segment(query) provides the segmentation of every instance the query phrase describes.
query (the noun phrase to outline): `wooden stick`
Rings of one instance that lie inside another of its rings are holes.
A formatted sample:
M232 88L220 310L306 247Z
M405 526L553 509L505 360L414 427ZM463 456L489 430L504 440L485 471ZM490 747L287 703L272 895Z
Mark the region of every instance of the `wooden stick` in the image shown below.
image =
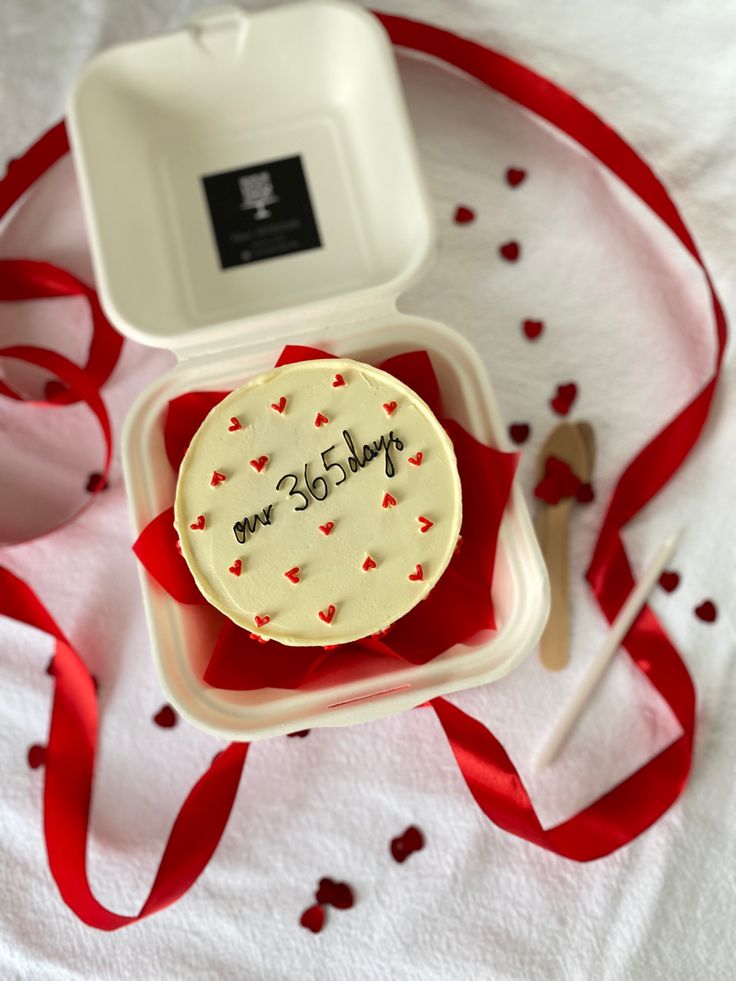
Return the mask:
M620 610L603 645L589 666L576 691L551 732L536 761L536 770L540 771L556 757L579 718L589 698L630 629L676 548L680 533L673 533L660 548L638 583L630 593Z

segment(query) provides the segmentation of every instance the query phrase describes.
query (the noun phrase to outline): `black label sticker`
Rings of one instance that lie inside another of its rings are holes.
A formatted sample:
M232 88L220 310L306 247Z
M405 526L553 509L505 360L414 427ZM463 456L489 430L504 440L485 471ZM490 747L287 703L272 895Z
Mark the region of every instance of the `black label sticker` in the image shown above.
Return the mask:
M300 157L295 156L202 177L222 269L321 247L321 242Z

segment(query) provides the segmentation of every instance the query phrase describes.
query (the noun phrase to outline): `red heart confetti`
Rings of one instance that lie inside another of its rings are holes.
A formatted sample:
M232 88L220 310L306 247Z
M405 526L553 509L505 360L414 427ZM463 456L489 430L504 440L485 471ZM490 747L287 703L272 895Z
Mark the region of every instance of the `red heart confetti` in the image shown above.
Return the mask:
M423 569L421 564L417 564L414 572L408 575L408 579L411 581L423 581Z
M577 385L571 382L558 385L554 396L550 401L550 405L554 412L564 416L568 414L577 396Z
M183 557L183 553L180 539L178 538L177 537L175 544L176 549L179 555Z
M261 616L257 614L254 619L257 627L260 628L266 625L270 622L270 615L265 615Z
M314 425L318 428L325 424L326 424L330 421L327 416L321 412L318 412L315 418Z
M45 764L46 760L46 747L39 744L34 744L29 747L27 754L27 760L28 764L31 769L36 769Z
M521 248L518 242L514 241L509 241L500 246L498 250L501 257L510 262L516 262L520 256Z
M544 327L544 321L527 319L522 322L522 330L525 336L531 341L535 340L542 334Z
M424 848L424 838L422 833L416 826L409 826L401 835L393 839L390 844L390 849L392 856L398 863L402 863L413 853Z
M425 533L432 527L434 523L423 515L419 515L417 519L421 526L420 530L422 534Z
M397 402L394 400L386 403L383 403L383 407L387 414L387 415L391 416L397 407Z
M239 420L235 417L231 417L230 421L230 425L228 427L228 431L233 432L238 431L242 429L242 425Z
M158 712L154 715L153 720L155 724L162 728L172 728L176 725L178 718L173 708L168 704L161 707Z
M300 568L298 567L294 567L284 572L284 576L292 583L297 584L301 581L298 575Z
M714 603L710 600L706 600L698 606L694 610L696 616L701 620L708 623L714 622L717 618L717 609Z
M236 559L233 564L230 566L228 571L238 578L241 575L242 569L242 559Z
M581 483L575 494L576 500L580 503L587 504L593 501L595 496L593 488L590 483Z
M679 586L680 580L680 575L675 571L665 570L660 577L659 582L660 585L666 592L671 593Z
M292 738L304 738L310 733L311 729L305 729L293 732L287 734L287 737Z
M97 493L106 490L108 486L108 483L101 473L91 473L88 477L86 488L87 492L92 493Z
M210 483L212 487L216 487L227 479L225 475L218 471L214 470L211 478Z
M323 534L327 536L331 533L335 526L335 522L329 521L324 525L320 525L319 529Z
M342 374L337 373L332 383L332 387L336 388L345 386L346 382Z
M194 523L189 524L192 530L203 530L205 527L205 515L199 515Z
M383 499L382 504L382 508L387 509L387 508L396 506L397 502L396 500L390 493L386 492Z
M509 426L509 434L511 439L515 444L520 445L526 442L530 435L531 430L529 424L525 423L514 423Z
M505 173L505 178L507 183L511 188L516 187L523 182L526 177L526 172L523 168L509 167Z
M377 567L377 564L371 556L367 556L364 561L362 565L362 569L367 572Z
M251 640L264 644L269 642L271 638L265 638L255 633L250 633L249 636Z
M474 211L470 208L463 205L458 205L455 211L453 220L457 224L467 224L473 222L476 216Z
M414 457L408 457L409 463L416 467L420 467L422 463L423 459L423 453L419 450Z
M315 896L317 903L323 905L332 905L334 908L343 910L351 908L354 904L354 895L352 889L347 883L337 882L328 877L320 879Z
M283 413L287 404L287 399L285 396L281 396L278 403L272 403L271 408L280 414L284 414Z
M327 611L319 611L318 614L320 620L327 624L331 624L336 612L336 608L334 604L330 604Z
M249 462L252 467L259 473L261 473L268 462L268 456L263 455L258 458L250 460Z
M309 930L313 933L319 933L323 927L325 919L325 912L324 907L319 904L315 904L307 909L303 912L299 921L301 926Z

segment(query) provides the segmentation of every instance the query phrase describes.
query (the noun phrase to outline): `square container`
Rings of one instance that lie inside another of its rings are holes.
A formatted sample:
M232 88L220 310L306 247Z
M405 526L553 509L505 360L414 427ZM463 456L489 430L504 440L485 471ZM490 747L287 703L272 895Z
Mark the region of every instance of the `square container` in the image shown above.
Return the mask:
M425 271L435 248L435 230L390 43L377 19L361 8L332 0L309 0L249 14L236 7L209 8L176 33L110 49L91 61L79 79L69 101L70 132L101 301L111 321L129 338L176 351L179 364L140 395L125 424L123 455L127 488L136 533L173 502L175 479L164 453L162 423L168 401L190 390L229 390L271 367L286 342L309 344L337 355L375 363L399 352L427 349L438 376L446 412L484 443L508 450L504 426L476 352L459 334L440 323L397 312L397 297ZM209 687L201 680L215 640L213 610L176 604L141 568L141 580L157 670L168 698L185 718L207 731L229 739L252 740L317 726L353 724L402 711L439 695L489 682L506 674L534 649L545 623L549 600L545 570L519 489L515 485L500 531L492 593L498 626L420 666L377 656L360 658L328 685L316 681L298 690L226 691Z

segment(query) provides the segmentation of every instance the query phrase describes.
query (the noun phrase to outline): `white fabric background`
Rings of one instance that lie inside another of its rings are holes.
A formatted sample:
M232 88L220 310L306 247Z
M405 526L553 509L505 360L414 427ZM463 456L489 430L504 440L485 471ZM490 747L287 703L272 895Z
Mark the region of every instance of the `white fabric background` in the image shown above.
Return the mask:
M4 978L552 978L730 978L729 926L734 913L732 783L735 540L733 443L736 426L732 360L708 432L680 477L626 534L639 568L673 526L684 525L679 590L652 600L694 675L700 701L694 776L681 802L644 837L611 858L581 867L496 831L474 806L433 715L423 711L350 730L313 731L306 739L278 739L252 749L232 820L213 861L190 894L168 912L114 935L98 934L79 924L61 903L46 866L41 831L42 772L27 768L26 749L45 740L52 684L44 673L49 651L43 636L0 620L0 662L5 696L0 725L5 790L0 805L3 888L0 903L0 964ZM529 491L533 453L554 421L546 405L556 383L574 379L581 388L574 415L594 422L601 445L597 504L578 515L574 551L576 625L571 669L555 677L542 672L534 656L506 682L459 697L457 703L494 727L526 775L535 746L605 630L581 580L605 498L620 467L705 378L713 358L701 282L670 238L595 165L534 121L478 86L423 62L401 58L402 77L440 223L442 249L437 265L402 305L447 321L477 344L508 421L529 421L534 431L520 477ZM512 54L569 88L623 132L666 180L709 262L728 309L736 307L736 219L731 201L736 172L730 102L736 68L729 46L736 24L736 4L581 4L407 1L386 6L451 28ZM2 550L0 560L32 583L101 681L102 734L94 801L89 873L98 897L118 911L133 912L145 897L174 814L218 744L183 724L165 731L150 723L162 700L151 665L118 463L110 489L79 520L39 542ZM63 114L64 91L84 62L102 46L177 27L198 4L152 2L27 3L6 1L0 13L0 158L11 157ZM0 439L0 531L32 531L81 500L87 472L98 467L98 438L83 409L34 410L4 403ZM621 656L565 757L530 789L550 824L573 812L631 769L635 749L646 757L675 734L668 714ZM0 254L45 257L90 276L71 167L65 160L27 202L0 240ZM8 306L0 310L2 340L34 337L80 360L87 335L83 303L71 301ZM133 396L171 363L171 356L129 344L104 394L118 429ZM359 899L353 911L335 912L316 938L297 926L321 875L350 881ZM388 855L388 841L411 822L424 829L428 846L400 867ZM523 242L523 260L512 267L497 260L495 246L513 236ZM546 335L533 346L521 338L517 324L528 315L546 320ZM501 180L509 163L527 167L528 182L511 192ZM706 626L691 611L706 597L717 602L720 619ZM472 205L479 219L467 227L451 225L457 203ZM32 473L33 505L24 503Z

